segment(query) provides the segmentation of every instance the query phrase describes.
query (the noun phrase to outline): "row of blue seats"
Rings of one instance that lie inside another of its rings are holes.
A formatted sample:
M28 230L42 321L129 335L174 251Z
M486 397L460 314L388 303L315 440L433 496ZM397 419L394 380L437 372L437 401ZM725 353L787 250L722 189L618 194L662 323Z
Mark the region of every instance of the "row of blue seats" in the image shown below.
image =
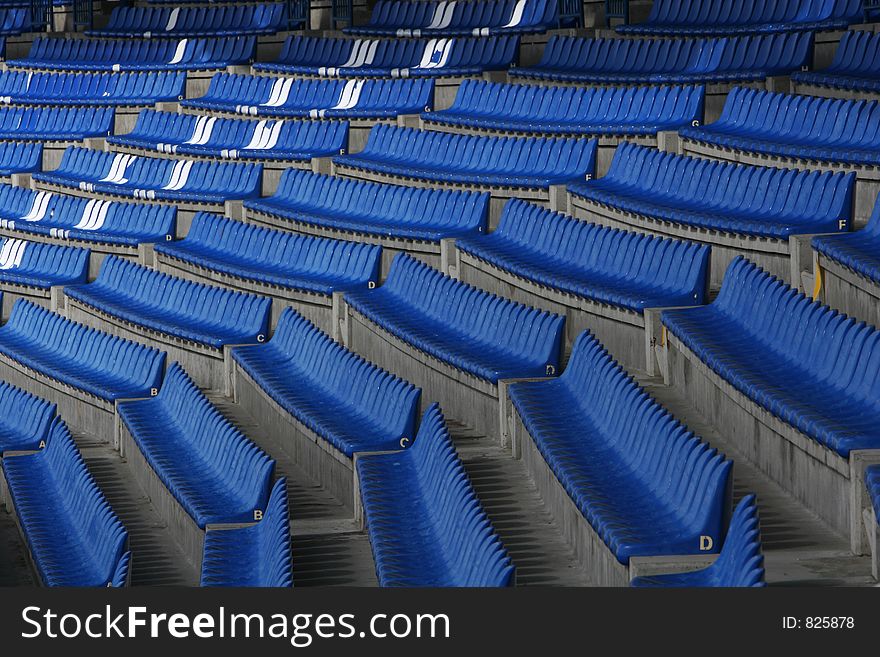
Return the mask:
M721 147L789 158L841 162L869 166L880 165L880 102L874 101L834 99L778 93L735 87L728 96L719 120L706 126L683 128L679 134L688 139Z
M368 244L300 235L258 227L208 213L199 213L194 216L189 232L183 240L154 246L156 253L212 271L271 286L330 296L334 292L367 287L379 283L381 258L381 247Z
M0 143L0 177L8 177L16 173L31 173L40 171L42 167L42 161L43 147L41 143L35 142L14 142L6 141Z
M344 30L350 34L395 37L445 36L487 36L497 34L543 32L559 26L559 3L555 0L379 0L373 7L368 24L348 27Z
M553 138L522 138L452 134L399 127L379 124L371 129L365 146L359 153L334 157L334 163L359 169L403 177L463 184L511 187L531 187L546 188L551 185L568 183L590 177L595 173L597 140Z
M456 239L456 248L496 267L549 288L640 313L646 308L692 305L706 303L709 248L694 243L667 239L608 228L576 219L518 199L512 199L505 206L497 229L488 235Z
M127 586L130 578L131 554L128 550L128 534L97 485L74 442L69 430L60 418L55 417L43 438L45 448L35 453L3 457L3 472L14 508L31 556L44 586L71 586L118 587Z
M287 28L286 2L275 2L263 4L237 3L217 6L160 8L137 6L123 6L114 8L106 25L102 28L88 31L89 35L107 37L142 37L148 39L154 37L200 36L229 36L273 34Z
M456 368L493 384L503 379L545 376L548 371L559 371L560 365L564 318L504 299L448 277L406 254L395 256L384 284L376 289L346 292L345 302L360 314L401 340L429 355Z
M875 430L880 417L876 400L880 391L880 331L810 299L739 256L728 267L718 297L708 306L662 311L662 321L669 331L721 378L758 405L826 448L847 459L852 450L880 449L880 437Z
M749 34L800 31L839 30L846 29L848 25L862 21L862 0L777 0L771 3L760 0L654 0L649 16L644 23L617 26L617 31L622 34L668 36Z
M36 141L78 141L92 137L105 137L113 132L114 122L114 109L106 107L0 107L0 139L5 140Z
M253 69L258 72L331 77L431 77L481 75L484 71L507 70L517 59L519 38L512 36L478 38L390 39L358 39L311 37L288 37L276 62L254 64Z
M220 350L224 345L254 343L268 335L270 302L268 298L176 278L111 254L103 260L99 274L93 283L65 286L64 291L66 296L97 310L136 325L181 339Z
M606 206L668 222L712 230L772 238L786 238L792 234L850 230L855 179L853 173L837 173L740 165L668 153L624 142L616 149L609 171L602 178L569 186L572 194Z
M845 32L841 38L832 63L827 68L816 71L800 71L792 74L792 81L796 83L822 86L857 92L880 92L880 39L880 35L873 32L857 30Z
M25 7L12 8L0 7L0 36L6 37L20 35L34 30L35 26L30 7Z
M364 455L357 460L357 470L364 513L380 586L440 587L513 586L514 567L473 489L452 441L444 418L437 404L433 404L425 413L412 447L394 454Z
M48 402L6 382L0 382L0 457L9 452L24 451L35 451L45 447L46 440L57 411L56 405Z
M176 232L176 208L172 206L110 201L77 197L9 185L0 184L0 228L36 235L117 245L134 246L141 243L153 243L171 240Z
M33 174L34 179L43 182L93 192L152 200L182 201L220 204L226 200L258 197L261 189L262 165L258 164L167 159L101 151L68 146L58 167L50 172Z
M510 75L514 78L599 84L691 84L760 81L770 76L787 75L811 64L813 47L812 32L763 36L748 36L712 39L602 39L556 36L550 37L539 64L511 69Z
M69 38L38 38L33 41L27 57L10 60L6 64L11 68L77 71L187 71L224 69L229 66L251 64L256 54L256 37L231 37L215 39L185 38L178 41L165 39L131 40L116 40Z
M207 93L198 98L184 100L180 105L192 109L224 112L264 117L380 119L432 110L434 105L434 79L385 80L379 79L324 80L286 78L218 73L212 78Z
M108 144L168 153L238 160L269 160L302 161L345 153L348 147L348 121L291 121L267 119L254 120L211 117L144 109L140 113L132 132L108 138Z
M466 79L460 86L453 103L448 109L421 114L424 121L447 126L459 126L484 130L555 134L604 135L646 135L700 123L703 119L705 90L703 86L615 87L557 87L496 83Z
M181 72L117 73L35 73L24 71L2 71L0 75L0 101L6 104L35 105L78 105L99 106L103 105L122 106L153 105L159 102L168 102L181 100L185 93L186 75Z
M244 205L248 210L272 216L279 223L297 223L345 232L436 242L445 237L455 237L483 232L487 229L489 198L488 193L410 187L359 181L288 168L282 175L275 194L269 197L245 200Z
M824 256L844 266L877 285L880 285L880 203L876 203L866 226L860 230L850 233L835 235L818 235L812 238L812 247Z
M588 331L576 338L566 370L557 379L510 384L508 394L532 441L581 513L620 563L626 565L633 556L700 554L702 537L710 537L715 545L722 544L728 481L733 463L690 432L639 386Z
M0 284L21 286L47 290L53 286L60 286L72 284L85 283L87 279L90 254L88 249L75 248L9 238L0 238Z

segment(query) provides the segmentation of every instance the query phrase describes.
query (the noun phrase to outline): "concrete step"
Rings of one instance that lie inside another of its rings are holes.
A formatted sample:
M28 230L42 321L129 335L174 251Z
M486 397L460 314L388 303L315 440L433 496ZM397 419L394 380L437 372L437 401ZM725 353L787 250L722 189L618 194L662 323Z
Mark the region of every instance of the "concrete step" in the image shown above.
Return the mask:
M12 515L6 512L0 503L0 587L33 586L37 584L32 570L28 562L27 547L22 539Z

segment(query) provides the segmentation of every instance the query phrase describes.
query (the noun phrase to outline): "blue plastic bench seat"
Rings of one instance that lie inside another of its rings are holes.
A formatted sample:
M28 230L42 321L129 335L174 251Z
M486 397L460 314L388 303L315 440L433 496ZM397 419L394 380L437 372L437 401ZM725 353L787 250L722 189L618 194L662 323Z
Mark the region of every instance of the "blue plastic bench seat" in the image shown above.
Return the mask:
M663 130L674 130L703 120L704 88L700 86L678 87L643 87L633 88L609 87L591 88L569 87L549 87L466 80L461 84L451 108L421 114L424 121L450 126L459 126L486 130L557 134L600 135L651 135Z
M139 199L219 204L229 200L237 200L259 196L262 174L262 164L178 160L108 152L69 146L65 151L59 166L50 172L34 174L34 179L46 183L75 188L83 191L133 197Z
M812 63L812 34L808 32L762 36L745 36L715 39L597 39L577 37L551 36L547 44L541 60L536 66L511 69L511 77L592 84L700 84L760 81L770 76L787 75Z
M34 142L1 142L0 147L0 176L8 177L16 173L33 173L42 170L42 144Z
M0 139L5 140L34 141L78 141L91 137L105 137L113 132L114 108L76 107L72 108L60 107L0 107Z
M875 402L880 386L880 331L811 300L739 256L729 265L718 297L708 306L662 312L662 320L667 329L715 373L756 404L815 441L847 459L852 449L880 449L880 435L876 430L880 417L880 409Z
M0 228L49 237L128 246L135 246L141 243L163 242L172 239L176 232L176 207L168 206L89 199L7 185L0 183Z
M258 227L208 213L200 213L195 216L186 238L180 241L155 245L155 251L169 257L233 276L274 286L330 296L334 292L368 287L369 283L378 284L381 261L381 247L368 244L300 235Z
M255 511L266 512L275 462L222 415L195 385L180 365L175 362L170 365L159 394L152 398L123 402L118 405L118 413L145 458L169 491L202 530L210 524L230 524L255 521Z
M368 24L348 27L344 31L350 34L395 37L443 36L486 36L500 34L540 33L559 26L559 6L557 0L379 0L373 7Z
M153 389L158 389L164 371L165 353L83 326L20 298L15 304L9 319L0 329L0 353L37 372L107 401L148 397Z
M759 520L755 495L748 495L742 499L733 513L724 544L716 561L706 569L682 573L637 577L632 580L631 585L637 587L766 587L761 549Z
M366 146L359 153L334 157L334 163L359 169L408 178L460 184L512 187L542 188L584 179L594 174L597 146L596 140L528 138L463 135L396 127L380 124L371 128Z
M828 258L837 262L871 281L876 285L880 285L880 202L874 206L871 218L863 229L851 233L835 235L819 235L812 238L812 248Z
M376 79L324 80L285 78L218 73L212 79L206 94L198 98L182 100L181 105L188 108L263 117L370 119L389 119L405 114L413 114L434 109L434 80L425 78L388 80Z
M0 456L11 451L25 451L38 450L47 439L50 427L56 415L56 405L44 400L5 382L0 382Z
M4 37L13 36L17 36L27 32L33 31L34 23L32 19L30 6L25 7L0 7L0 36Z
M569 185L570 194L610 207L659 220L711 230L768 238L787 239L788 235L848 230L851 224L855 173L817 172L733 164L663 152L650 148L624 143L616 149L610 168L604 177L584 183Z
M115 73L32 73L25 71L5 71L0 74L0 102L11 104L38 105L126 106L153 105L158 102L177 101L184 97L186 77L182 72Z
M105 27L87 31L87 35L105 37L134 37L146 39L185 36L233 36L273 34L287 27L286 3L280 2L261 4L239 3L217 6L163 8L136 6L114 8Z
M880 465L872 465L867 468L865 478L868 491L878 522L880 522Z
M349 306L396 337L439 360L494 384L502 379L546 376L548 369L559 371L564 318L504 299L453 279L405 254L399 254L394 260L384 284L374 290L347 292L344 299Z
M0 237L0 283L19 285L47 290L53 286L60 286L79 283L83 283L87 280L90 252L86 249L75 248L9 238Z
M845 32L842 36L831 65L825 69L814 71L802 71L793 73L791 77L794 83L820 86L858 92L880 93L880 39L880 35L868 31L854 30Z
M275 195L266 198L247 200L243 203L247 209L272 215L289 221L348 232L433 242L439 242L442 238L470 235L485 231L488 219L489 193L452 190L439 190L374 183L317 174L302 170L288 169L282 175Z
M520 38L513 36L500 37L412 39L361 39L310 37L288 37L277 61L270 63L257 63L253 65L254 72L292 74L326 77L441 77L481 75L485 71L506 70L515 62Z
M348 123L341 121L301 121L232 119L148 110L141 111L134 129L127 134L107 138L110 144L176 154L239 160L244 159L297 160L307 161L313 158L331 156L346 152L348 145Z
M513 585L514 567L471 485L467 474L455 449L439 405L435 403L425 412L413 446L393 454L363 455L357 459L357 469L362 502L380 586L387 587L500 587Z
M130 555L127 551L128 535L95 482L64 423L57 417L49 432L46 449L33 454L11 457L3 459L3 470L17 516L42 583L51 587L94 587L123 586L127 584Z
M709 246L617 230L582 221L514 198L505 207L497 229L488 235L456 240L456 248L506 271L553 289L641 313L645 308L703 304L706 298L709 257Z
M290 527L286 478L280 478L273 486L262 520L252 526L236 529L218 529L206 532L200 582L201 587L289 587L293 585Z
M721 544L727 483L732 463L685 428L635 382L588 331L576 338L566 370L556 379L511 384L507 392L535 446L584 517L620 563L626 565L633 556L687 555L700 553L700 536L710 536L716 546Z
M647 20L642 23L616 26L620 34L680 37L690 35L722 35L812 31L846 30L849 24L863 22L861 0L777 0L770 2L759 0L655 0Z
M421 391L411 384L390 374L343 347L289 307L282 312L272 339L263 345L233 348L232 358L272 399L301 423L350 458L355 452L400 449L402 438L413 439Z
M256 54L256 37L245 37L229 37L218 39L200 39L186 38L179 40L159 39L143 40L119 40L64 38L35 38L27 57L8 61L9 68L21 68L78 71L185 71L224 69L229 66L250 64Z
M90 284L65 287L65 295L99 311L152 330L217 349L229 344L256 343L260 338L268 335L271 300L267 298L179 279L112 255L104 259L97 279Z
M735 87L728 96L718 121L703 127L682 128L679 134L684 138L733 150L740 150L786 158L837 162L855 165L880 166L880 102L874 101L834 99L769 92Z

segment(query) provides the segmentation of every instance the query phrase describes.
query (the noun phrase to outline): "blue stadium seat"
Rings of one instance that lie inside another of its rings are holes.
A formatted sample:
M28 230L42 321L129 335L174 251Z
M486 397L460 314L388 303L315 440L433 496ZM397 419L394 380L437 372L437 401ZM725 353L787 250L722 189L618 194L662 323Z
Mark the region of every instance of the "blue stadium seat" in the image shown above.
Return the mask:
M0 107L0 140L41 141L78 141L91 137L105 137L113 132L114 110L110 108L78 107L72 108L50 107Z
M350 458L359 451L376 451L400 448L402 438L412 438L415 432L420 390L347 350L288 307L282 313L272 339L267 344L251 347L237 347L232 350L232 358L275 402L301 423Z
M333 292L365 288L371 283L378 284L381 259L381 247L346 241L299 235L259 227L207 213L200 213L195 216L186 238L180 241L156 245L155 250L159 253L213 271L274 286L330 296Z
M320 80L285 78L218 73L212 79L206 94L198 98L183 100L181 106L194 109L224 112L263 117L372 119L394 118L402 114L415 114L433 109L434 79L387 80L377 79Z
M348 123L341 121L313 121L255 120L224 118L158 111L147 109L140 112L134 130L124 135L111 137L107 140L110 144L176 154L239 160L261 159L306 161L312 158L330 156L346 152L348 145Z
M820 86L849 91L875 93L880 92L880 35L868 31L854 30L843 33L830 67L821 70L796 72L791 76L793 83Z
M498 297L451 278L405 254L400 254L394 259L384 285L373 290L349 292L344 296L348 305L401 340L445 363L494 384L501 379L546 376L548 369L559 372L564 318Z
M551 36L538 65L511 69L511 77L555 81L578 82L586 84L691 84L760 81L770 76L787 75L812 63L812 32L708 39L599 39L575 37Z
M835 235L819 235L812 238L812 247L817 251L828 258L837 262L880 286L880 203L876 203L868 224L862 229L851 233Z
M44 446L51 425L56 415L56 405L35 396L24 390L4 382L0 382L0 456L10 451L28 451L37 450Z
M227 200L245 199L259 196L263 165L246 163L223 163L187 160L177 160L108 152L76 147L67 147L58 168L50 172L33 174L35 180L81 190L148 200L183 201L219 204Z
M366 146L358 153L334 157L334 163L358 169L408 178L463 184L542 188L582 180L594 174L597 146L596 140L525 138L463 135L413 129L379 124L371 129Z
M0 176L8 177L16 173L32 173L40 171L42 167L42 144L33 142L7 142L0 143Z
M58 105L103 106L124 106L153 105L158 102L178 101L184 97L186 76L181 72L105 73L33 73L25 71L5 71L0 74L0 102L8 104L53 106Z
M357 181L292 169L283 172L276 193L270 197L245 201L245 207L249 210L265 213L286 221L306 224L340 231L438 242L441 238L469 235L485 231L487 223L489 194L452 190L435 190ZM372 199L369 204L363 203L364 199Z
M178 71L224 69L229 66L248 64L253 61L256 51L256 37L229 37L220 39L197 39L185 38L178 41L165 39L135 40L115 40L68 38L35 38L27 57L8 61L9 68L20 68L77 71Z
M560 377L551 380L513 383L508 394L532 441L585 519L621 564L628 564L631 557L700 554L701 536L711 537L715 545L720 545L723 532L727 485L732 463L685 428L635 382L588 331L577 337L566 369Z
M0 8L0 36L4 37L21 35L26 32L31 32L34 26L31 15L30 6L26 7L16 7Z
M210 530L206 533L200 583L201 587L289 587L293 586L290 526L286 478L280 478L273 486L263 518L254 525L237 529Z
M233 36L273 34L286 28L286 4L282 2L261 4L239 3L215 6L165 8L134 6L114 8L105 28L87 31L88 35L106 37L142 37L146 39L168 37Z
M49 432L46 449L33 454L11 457L3 459L3 470L17 516L42 583L51 587L93 587L122 586L127 584L130 555L127 551L128 535L95 482L73 441L69 430L60 418L56 418Z
M439 406L436 402L426 411L413 446L396 454L360 455L356 462L362 502L380 587L498 587L514 585L514 567L472 487L454 446Z
M169 491L202 530L210 524L230 524L254 521L255 511L266 512L275 462L253 443L215 408L177 363L172 363L157 397L118 403L118 413L145 458Z
M735 87L728 96L719 120L706 126L681 129L680 135L686 139L727 148L789 158L850 163L856 165L877 166L880 162L880 101L830 99L811 96L801 96Z
M101 312L139 326L184 340L219 349L224 345L256 343L260 338L268 335L270 303L268 298L201 284L170 276L113 255L104 258L97 278L93 283L64 287L65 295Z
M176 208L171 206L153 205L88 199L0 184L0 228L38 235L100 243L132 246L142 243L164 242L171 239L176 233Z
M485 71L506 70L516 61L519 39L513 36L480 38L400 39L357 39L306 37L288 37L277 61L270 63L256 63L253 67L254 71L262 72L330 77L438 77L480 75Z
M854 173L816 172L732 164L662 152L655 149L624 143L617 148L609 170L603 178L569 186L570 193L600 204L663 221L706 229L767 238L784 238L796 234L850 230L855 179Z
M755 495L748 495L741 500L733 514L724 544L716 561L706 569L684 573L637 577L632 580L631 585L635 587L762 587L766 586L761 548L758 512Z
M48 289L52 287L87 282L90 253L88 249L75 248L9 238L0 237L0 284L8 284L43 289Z
M559 6L557 0L379 0L373 7L368 24L348 27L344 31L350 34L395 37L446 36L486 36L499 34L530 33L540 33L559 26Z
M638 312L649 307L692 305L706 303L709 248L694 243L667 239L613 229L578 220L514 198L505 207L498 228L486 236L457 239L457 248L499 268L549 288Z
M700 86L680 87L640 87L636 88L604 87L599 88L557 87L495 83L466 79L461 85L450 109L422 113L422 120L433 124L506 132L511 131L531 133L578 135L648 135L667 130L674 130L703 120L704 88Z
M851 450L880 448L880 437L876 430L880 412L875 401L880 390L880 331L809 299L739 256L729 265L718 297L708 306L663 311L661 320L671 333L721 378L756 404L818 443L847 459Z
M153 389L158 389L164 373L165 353L78 324L20 298L14 306L9 320L0 329L0 353L30 369L106 401L148 397Z
M654 0L647 22L618 26L617 30L620 34L663 36L756 34L801 31L825 31L846 29L850 23L862 22L862 11L861 0L777 0L770 2L759 0Z

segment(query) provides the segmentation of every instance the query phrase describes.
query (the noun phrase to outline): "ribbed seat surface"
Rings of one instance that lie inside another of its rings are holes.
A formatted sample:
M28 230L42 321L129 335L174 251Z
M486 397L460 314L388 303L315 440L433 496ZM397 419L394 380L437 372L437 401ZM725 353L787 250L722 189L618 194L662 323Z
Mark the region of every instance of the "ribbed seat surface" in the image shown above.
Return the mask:
M868 31L854 30L843 33L831 64L827 68L814 71L800 71L792 74L792 82L797 83L815 85L850 91L875 93L880 92L880 35Z
M46 440L50 427L56 415L56 405L35 396L22 389L0 381L0 457L4 452L38 450L42 441Z
M880 285L880 204L875 204L871 217L866 226L860 230L850 233L835 235L818 235L812 238L812 247L826 257L837 262L871 281L875 284Z
M47 290L53 286L60 286L72 284L83 283L87 280L90 252L86 249L75 248L9 238L0 238L0 282Z
M287 27L287 17L286 4L282 2L264 4L238 3L218 6L178 7L169 8L134 6L122 6L114 8L105 27L88 31L87 34L106 37L141 37L145 39L184 36L236 36L273 34Z
M387 587L497 587L513 585L514 567L473 489L455 449L439 406L435 403L426 411L413 446L396 453L360 457L357 462L358 478L366 521L380 585Z
M0 72L0 101L5 103L43 105L121 106L150 105L160 102L175 102L184 97L186 76L181 72L103 73L33 73L25 71L7 71Z
M40 171L42 167L42 144L35 142L7 142L0 143L0 176L7 177L17 173L31 173Z
M104 107L0 107L0 139L5 140L34 141L78 141L92 137L106 137L113 131L114 108Z
M251 347L237 347L232 350L232 358L272 399L300 422L350 458L355 452L399 449L402 438L413 439L420 394L420 390L409 383L392 375L344 348L290 308L286 308L281 315L273 337L267 344Z
M377 289L345 293L346 304L401 340L448 364L494 384L501 379L546 376L548 370L559 371L564 317L504 299L453 279L405 254L399 254L393 261L385 283Z
M555 380L513 383L508 394L531 438L569 496L620 563L627 564L632 556L688 555L700 553L701 536L710 536L716 546L721 543L727 481L733 464L685 428L632 379L588 331L577 337L566 370Z

